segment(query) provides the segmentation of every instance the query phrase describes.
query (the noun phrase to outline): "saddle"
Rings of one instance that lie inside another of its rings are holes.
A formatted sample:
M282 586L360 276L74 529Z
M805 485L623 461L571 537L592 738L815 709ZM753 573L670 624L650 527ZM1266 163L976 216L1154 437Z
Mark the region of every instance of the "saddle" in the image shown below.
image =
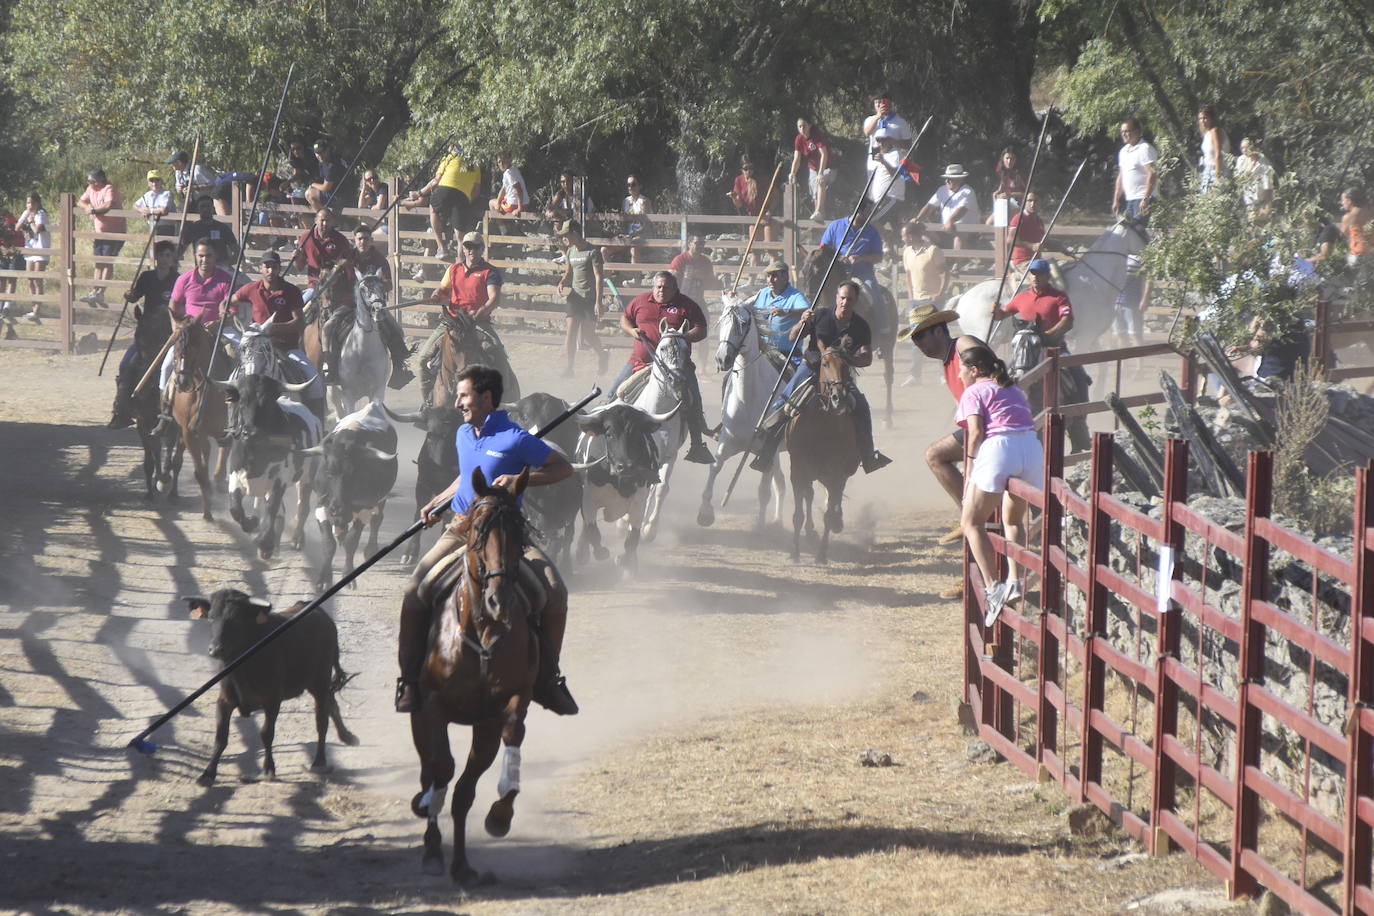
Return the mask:
M450 594L462 578L466 567L460 560L465 556L467 549L466 544L436 562L419 585L416 594L425 603L432 606L436 599ZM531 625L536 627L540 624L543 611L548 601L548 591L523 555L519 565L519 577L517 586L531 611Z
M610 399L630 403L643 391L649 381L652 365L646 365L633 373L624 380L618 388L611 392Z
M781 407L787 417L792 418L799 415L816 392L816 380L814 376L798 386L791 394L787 400Z

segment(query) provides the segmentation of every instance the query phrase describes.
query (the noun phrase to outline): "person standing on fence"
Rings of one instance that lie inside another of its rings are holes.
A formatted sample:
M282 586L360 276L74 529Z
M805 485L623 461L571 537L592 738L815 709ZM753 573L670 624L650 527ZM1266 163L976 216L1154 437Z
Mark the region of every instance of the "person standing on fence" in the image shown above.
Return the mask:
M945 256L942 251L929 236L924 224L912 218L902 228L902 250L903 266L906 273L909 297L908 308L913 309L924 306L936 307L947 290L950 277ZM919 349L913 348L911 370L901 386L908 387L918 382L923 357Z
M24 235L25 261L26 270L31 273L45 272L50 256L46 250L51 248L51 236L48 218L39 193L33 190L26 196L26 207L17 220L16 227ZM29 281L30 295L43 296L45 292L45 281L40 277L31 277ZM40 320L40 303L34 300L32 309L25 317L36 323Z
M124 217L108 215L111 210L120 209L120 199L117 189L109 182L103 169L95 169L88 174L87 187L78 201L78 206L90 216L96 233L125 233L126 221ZM124 243L122 239L97 238L93 242L93 257L98 258L112 258L118 255ZM113 280L114 264L97 262L94 267L94 278L99 281ZM103 286L96 286L91 292L80 298L82 302L106 307Z
M148 190L134 203L134 209L143 214L149 223L150 231L154 231L154 226L157 234L175 236L176 232L176 224L164 218L171 212L172 198L170 190L166 189L161 171L149 170L146 175Z
M760 186L751 158L746 155L741 158L740 174L735 177L731 190L727 194L738 215L757 218L762 209L763 201L767 189ZM765 215L762 225L763 239L768 242L774 241L774 230L771 220ZM755 253L755 265L763 264L763 253ZM689 293L688 294L704 306L704 300Z
M1113 214L1123 214L1143 232L1148 228L1151 203L1157 184L1156 162L1159 158L1156 149L1142 138L1140 121L1134 117L1121 122L1120 133L1123 145L1118 154L1118 171L1111 210ZM1116 317L1114 330L1122 339L1133 336L1138 339L1142 336L1142 313L1150 291L1140 278L1141 260L1138 254L1128 255L1126 281L1116 299Z
M808 188L815 207L809 218L815 220L824 220L827 189L833 180L834 172L830 165L831 149L829 137L824 130L811 119L803 117L797 119L797 134L794 140L794 155L788 179L795 184L798 180L802 162L806 161L809 179Z
M174 286L178 278L176 272L176 244L170 240L160 240L153 247L153 267L139 275L132 286L123 296L128 303L141 302L141 306L135 306L134 317L139 327L150 331L156 329L161 340L171 331L170 305ZM139 365L137 340L130 343L119 364L116 382L116 393L108 429L122 429L133 425L135 421L132 411L133 390L147 367Z
M376 316L378 331L392 358L393 368L388 384L391 389L400 390L416 377L407 364L412 352L406 341L403 329L394 313L390 309L378 311ZM393 288L392 272L386 257L375 245L372 227L363 222L354 230L353 237L356 254L354 269L363 273L374 272L381 280L385 290L389 295Z
M381 212L387 210L390 202L389 189L379 176L375 169L368 169L364 172L359 189L357 208L371 210Z
M622 202L621 209L622 229L610 245L603 246L602 253L605 261L612 261L627 253L631 263L639 263L639 248L643 242L643 236L648 234L648 221L642 218L651 212L648 199L635 175L629 175L626 182L627 194Z
M1275 170L1260 149L1258 140L1247 136L1240 142L1240 153L1235 162L1235 174L1248 215L1252 222L1261 222L1266 218L1273 201Z
M1374 219L1367 202L1367 196L1363 187L1353 186L1343 191L1340 200L1343 215L1339 225L1340 233L1346 238L1348 250L1347 263L1351 266L1355 266L1362 260L1370 245L1370 224Z
M1225 130L1221 127L1214 108L1210 105L1204 105L1199 111L1197 117L1201 140L1199 165L1200 169L1199 191L1206 192L1226 175L1229 141Z
M1018 564L1008 555L1008 578L1000 581L996 575L996 558L985 525L1000 502L1007 541L1024 546L1027 502L1007 489L1008 479L1015 478L1037 486L1043 485L1044 458L1028 400L1008 374L1006 365L988 348L976 345L959 353L959 377L965 388L959 399L958 424L965 429L965 456L973 463L962 506L961 524L983 581L986 606L984 625L991 627L1005 605L1022 597L1023 591Z
M902 116L896 113L889 93L883 92L873 99L874 113L866 118L862 127L864 136L868 139L868 157L866 163L868 171L874 171L878 166L878 160L874 154L880 151L875 132L881 129L886 129L894 144L902 149L906 149L913 137L910 125Z
M572 377L579 341L598 353L598 374L606 372L610 352L602 345L596 331L596 322L606 313L601 299L604 285L604 263L600 249L585 240L581 223L575 220L565 220L556 227L557 234L566 246L564 271L558 283L558 295L566 296L567 324L565 343L565 377Z

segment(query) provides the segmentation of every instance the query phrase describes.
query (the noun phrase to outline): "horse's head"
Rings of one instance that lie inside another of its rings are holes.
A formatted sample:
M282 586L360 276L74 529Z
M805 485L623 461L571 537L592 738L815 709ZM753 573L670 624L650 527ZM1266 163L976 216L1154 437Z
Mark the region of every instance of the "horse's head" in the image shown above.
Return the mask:
M856 405L856 395L854 377L854 369L845 350L841 346L824 347L821 353L820 363L817 375L817 387L821 408L829 412L840 413L850 412Z
M822 244L812 251L804 259L800 274L809 301L814 302L822 301L821 280L825 278L825 287L829 290L835 289L839 283L850 278L848 267L845 263L835 258L835 247ZM828 269L830 271L829 278L825 276Z
M378 270L358 271L355 278L355 294L356 312L355 321L366 330L372 329L380 311L386 307L386 292L383 280Z
M730 297L725 297L725 306L718 320L718 347L716 355L716 363L719 371L728 371L742 353L747 358L757 351L758 341L754 314L752 308L741 304Z
M504 486L489 486L480 468L474 468L471 477L475 498L469 505L467 514L469 526L466 557L468 592L472 620L480 632L494 623L508 630L519 573L519 564L525 548L526 522L517 500L528 484L529 470L525 469L512 481Z

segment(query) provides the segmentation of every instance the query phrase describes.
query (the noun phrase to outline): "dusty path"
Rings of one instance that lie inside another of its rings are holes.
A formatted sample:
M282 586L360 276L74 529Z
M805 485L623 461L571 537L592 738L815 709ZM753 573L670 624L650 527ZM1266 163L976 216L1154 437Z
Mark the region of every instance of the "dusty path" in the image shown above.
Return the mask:
M1071 840L1060 815L1068 800L1007 766L971 762L947 704L959 682L956 606L934 597L957 573L958 551L934 543L955 515L920 462L921 447L948 425L952 404L928 368L925 385L898 390L897 431L878 434L896 466L854 485L830 567L790 566L782 532L752 533L753 483L747 481L712 530L693 523L703 471L680 464L659 541L643 549L640 575L623 583L609 566L577 574L565 667L585 712L572 720L532 713L515 825L507 841L488 841L474 817L474 865L501 878L467 897L419 870L420 823L407 811L417 774L405 721L390 711L395 615L403 571L389 561L334 604L347 669L360 675L340 697L361 747L329 746L334 772L320 779L307 770L313 729L307 703L289 705L278 730L279 783L259 782L256 728L239 719L217 785L206 791L194 784L210 744L211 705L203 701L160 732L156 756L136 757L123 748L131 735L213 672L204 637L176 597L235 581L282 604L308 592L309 573L298 553L260 564L228 521L202 522L188 464L180 510L142 503L135 435L102 429L113 381L94 379L98 357L69 358L6 350L0 357L0 439L6 456L0 514L0 909L19 912L315 913L546 912L1115 912L1162 889L1197 888L1195 905L1220 905L1218 886L1184 856L1145 860L1118 839ZM557 381L554 348L525 343L513 354L526 388L576 396L591 380ZM399 487L383 531L394 533L410 520L409 478ZM868 747L891 754L895 767L862 768L857 758ZM495 796L491 773L479 788L478 810Z

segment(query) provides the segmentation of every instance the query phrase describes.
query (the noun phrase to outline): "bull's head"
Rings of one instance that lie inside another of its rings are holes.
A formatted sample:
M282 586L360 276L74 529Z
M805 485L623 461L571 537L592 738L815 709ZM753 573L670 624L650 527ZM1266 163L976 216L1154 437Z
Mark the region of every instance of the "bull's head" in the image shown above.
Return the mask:
M221 589L208 596L184 596L191 619L207 619L212 627L211 640L206 653L222 661L231 661L260 638L263 626L268 623L272 606L270 602L255 599L236 589Z

